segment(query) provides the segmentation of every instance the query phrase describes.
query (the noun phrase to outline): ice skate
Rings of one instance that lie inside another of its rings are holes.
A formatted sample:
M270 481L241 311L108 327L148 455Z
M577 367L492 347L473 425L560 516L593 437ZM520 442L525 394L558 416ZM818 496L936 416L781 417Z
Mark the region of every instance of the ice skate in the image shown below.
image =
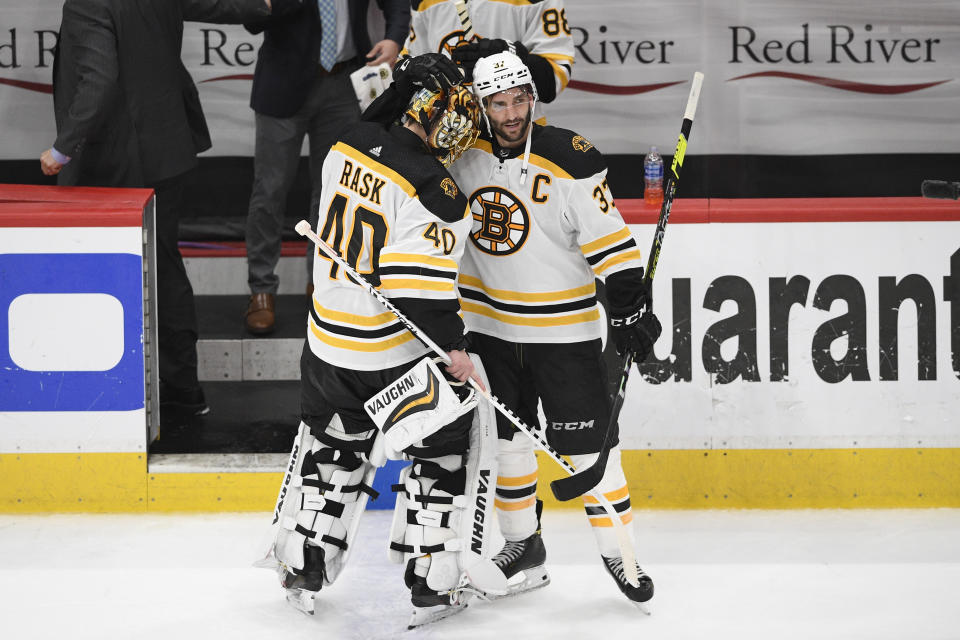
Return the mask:
M315 609L315 597L318 592L305 590L300 588L293 588L291 589L285 589L287 602L300 611L308 615L314 615Z
M281 584L285 591L287 602L300 611L309 615L314 615L315 608L314 599L323 586L324 574L324 554L321 548L308 545L305 549L305 556L308 562L309 570L297 570L282 564L277 565L277 571Z
M524 540L506 543L499 553L494 556L492 561L504 574L508 578L507 593L499 596L493 595L487 596L492 600L516 595L544 587L549 584L550 580L545 567L546 552L539 530Z
M621 557L610 557L602 556L605 569L613 577L622 593L638 607L646 616L651 614L644 604L652 598L654 593L654 586L651 578L637 565L637 571L639 579L639 585L635 587L629 584L624 573L623 561Z
M464 610L467 606L467 600L470 594L459 591L443 593L432 590L427 586L425 578L416 575L411 586L411 600L414 610L407 628L411 629L435 622L456 614Z

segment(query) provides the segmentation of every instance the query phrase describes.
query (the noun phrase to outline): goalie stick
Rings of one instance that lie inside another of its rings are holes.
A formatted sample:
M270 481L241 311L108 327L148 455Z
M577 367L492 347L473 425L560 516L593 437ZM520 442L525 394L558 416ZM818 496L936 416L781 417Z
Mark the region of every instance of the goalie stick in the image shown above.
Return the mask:
M464 42L470 42L476 35L473 29L471 16L464 0L455 0L455 8L464 31L463 38Z
M445 364L450 364L449 356L428 336L424 333L366 279L354 269L322 239L314 233L308 221L302 220L294 226L297 232L311 241L343 269L345 273L372 295L387 309L418 339L441 358ZM569 474L577 473L575 468L550 446L544 437L529 427L507 407L474 379L470 377L469 384L497 410L547 454ZM613 505L598 491L591 491L593 496L610 517L616 534L624 563L624 574L630 584L635 587L639 585L639 575L636 567L635 554L626 529ZM494 593L507 590L499 584L488 586L472 582L483 591ZM490 575L487 567L478 566L475 577L482 576L482 582L487 582L486 577Z
M657 267L666 227L669 218L702 85L704 75L700 72L695 72L670 170L664 192L664 197L643 280L649 289ZM613 403L605 437L597 459L593 465L570 476L552 481L550 485L554 496L561 501L567 501L594 489L604 474L618 418L623 402L630 371L634 361L633 353L629 352L625 359L616 396ZM647 306L652 309L652 294Z

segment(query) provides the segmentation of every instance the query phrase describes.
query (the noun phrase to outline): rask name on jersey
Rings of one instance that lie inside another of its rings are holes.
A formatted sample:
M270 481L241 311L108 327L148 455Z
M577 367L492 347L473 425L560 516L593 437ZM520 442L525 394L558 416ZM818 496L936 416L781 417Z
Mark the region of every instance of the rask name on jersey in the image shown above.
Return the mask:
M349 160L345 159L343 169L339 183L355 192L364 198L369 198L369 200L375 204L381 204L381 190L387 181L375 175L361 165L356 166Z
M389 130L373 123L360 123L344 132L328 153L323 166L323 185L317 234L353 268L394 303L439 345L458 341L463 329L455 284L471 221L465 216L467 201L439 161L423 151L423 144L412 132L396 127ZM428 351L398 320L335 263L320 252L314 266L314 288L307 337L313 353L331 364L361 370L375 370L411 362Z

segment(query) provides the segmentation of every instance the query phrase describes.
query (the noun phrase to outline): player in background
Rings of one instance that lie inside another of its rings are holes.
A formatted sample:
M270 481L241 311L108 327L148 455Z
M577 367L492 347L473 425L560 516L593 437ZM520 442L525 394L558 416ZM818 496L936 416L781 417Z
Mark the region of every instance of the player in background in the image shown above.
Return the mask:
M517 54L529 69L541 102L551 103L569 83L574 62L574 47L570 29L567 22L563 0L469 0L466 5L476 37L469 42L465 41L464 28L458 16L454 0L413 0L410 33L400 55L414 56L429 52L446 53L463 68L468 80L478 59L508 50Z
M644 310L649 294L643 281L642 255L618 211L607 183L604 157L586 138L568 130L531 122L538 93L531 73L519 57L505 51L480 60L473 71L473 89L484 110L485 132L450 171L469 199L473 223L469 246L461 266L459 286L471 343L484 362L492 392L528 424L538 424L538 402L542 403L548 443L582 469L594 463L601 449L610 412L601 336L606 333L596 296L595 278L605 279L614 339L619 352L634 351L638 363L647 357L662 328L654 315ZM545 552L539 529L539 504L536 498L537 464L531 441L498 415L500 439L496 512L507 544L493 560L513 582L514 593L545 585L549 580L544 566ZM584 497L586 511L606 568L630 600L643 603L653 597L653 581L639 569L639 588L628 585L610 516L589 496ZM598 488L615 507L624 525L632 521L629 495L618 446L613 448Z
M423 344L335 262L318 253L313 272L314 289L301 365L301 424L275 513L276 537L264 563L277 569L289 602L312 615L316 593L333 583L345 564L368 496L374 496L372 477L385 458L413 460L402 473L391 537L391 558L406 564L405 579L414 607L414 627L464 607L458 584L474 516L456 514L475 502L471 475L483 469L482 450L471 434L484 414L476 408L475 392L462 384L471 376L483 383L482 366L468 355L455 284L470 225L466 202L446 168L475 140L480 112L469 91L457 83L461 78L454 67L447 75L427 62L414 60L404 71L405 83L416 90L400 112L401 123L389 126L364 121L343 132L324 160L318 235L446 352L451 361L444 377ZM489 450L486 472L495 474L495 456Z

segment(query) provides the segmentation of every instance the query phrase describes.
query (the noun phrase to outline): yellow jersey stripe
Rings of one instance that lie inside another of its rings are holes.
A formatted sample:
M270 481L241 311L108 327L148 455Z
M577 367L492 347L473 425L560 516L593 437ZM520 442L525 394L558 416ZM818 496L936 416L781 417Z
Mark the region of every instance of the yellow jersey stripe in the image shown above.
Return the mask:
M566 88L569 83L570 78L565 69L552 60L547 60L553 69L555 75L559 81L561 90ZM538 124L544 124L545 122L542 123L538 121Z
M407 331L387 339L375 342L371 342L352 340L329 335L320 330L316 325L312 318L310 318L310 327L311 331L316 338L329 346L348 350L364 352L382 352L410 341L414 339L413 334Z
M485 140L478 138L475 142L472 148L484 151L491 154L493 153L492 147L491 143Z
M537 154L529 153L529 163L551 172L555 176L559 178L572 179L572 175L559 166L551 161ZM492 146L488 141L478 139L473 148L484 151L491 154L493 153Z
M536 317L512 315L500 312L466 300L461 300L461 307L466 311L478 314L508 324L522 326L545 327L563 326L584 323L598 320L600 317L599 310L595 308L591 310L574 314L548 317Z
M619 489L604 494L604 496L609 502L619 501L625 498L629 497L629 492L628 487L625 485ZM583 497L584 502L588 504L598 504L597 499L591 495L585 494Z
M629 251L611 256L599 264L593 267L593 271L599 275L608 269L616 265L633 260L641 260L641 255L639 249L634 249Z
M536 54L549 60L562 61L573 63L574 61L574 57L569 55L559 53L549 52L538 52Z
M321 305L314 298L313 303L314 309L319 317L325 320L330 320L336 322L346 323L357 326L370 327L385 325L396 320L396 316L390 312L386 312L373 316L362 316L341 311L334 310L326 308Z
M451 259L417 254L395 253L381 253L378 261L381 266L392 263L402 263L407 264L411 263L427 265L443 269L447 269L455 271L458 269L457 263Z
M529 0L487 0L490 2L497 2L510 5L517 6L527 6L533 3Z
M357 162L383 175L389 179L405 192L411 198L416 197L417 191L409 181L394 170L362 153L344 142L338 141L330 150L337 151L353 159Z
M436 281L407 278L392 278L388 276L383 276L381 280L381 284L377 289L386 290L409 289L417 289L427 291L454 292L455 285L453 281Z
M630 230L625 226L617 231L587 243L581 246L581 252L585 254L589 254L620 242L626 241L632 237Z
M597 518L589 518L590 524L594 527L611 527L613 526L611 518L607 517L601 517ZM620 517L622 523L626 525L631 523L633 519L632 511L625 514Z
M536 496L531 496L528 498L519 502L505 502L500 499L495 499L494 504L497 509L508 511L516 511L531 507L536 503Z
M498 476L497 479L497 486L510 487L518 487L528 485L537 481L538 475L538 470L523 476L514 477Z
M529 163L551 172L555 176L559 178L573 179L572 175L570 174L558 165L547 159L531 152L529 155Z
M481 290L492 298L505 301L513 301L529 303L542 302L554 302L586 297L596 293L596 287L594 282L580 287L554 292L522 292L486 287L481 279L473 276L461 274L458 281L464 285Z
M436 5L444 3L447 0L421 0L421 1L416 11L418 12L422 12Z

